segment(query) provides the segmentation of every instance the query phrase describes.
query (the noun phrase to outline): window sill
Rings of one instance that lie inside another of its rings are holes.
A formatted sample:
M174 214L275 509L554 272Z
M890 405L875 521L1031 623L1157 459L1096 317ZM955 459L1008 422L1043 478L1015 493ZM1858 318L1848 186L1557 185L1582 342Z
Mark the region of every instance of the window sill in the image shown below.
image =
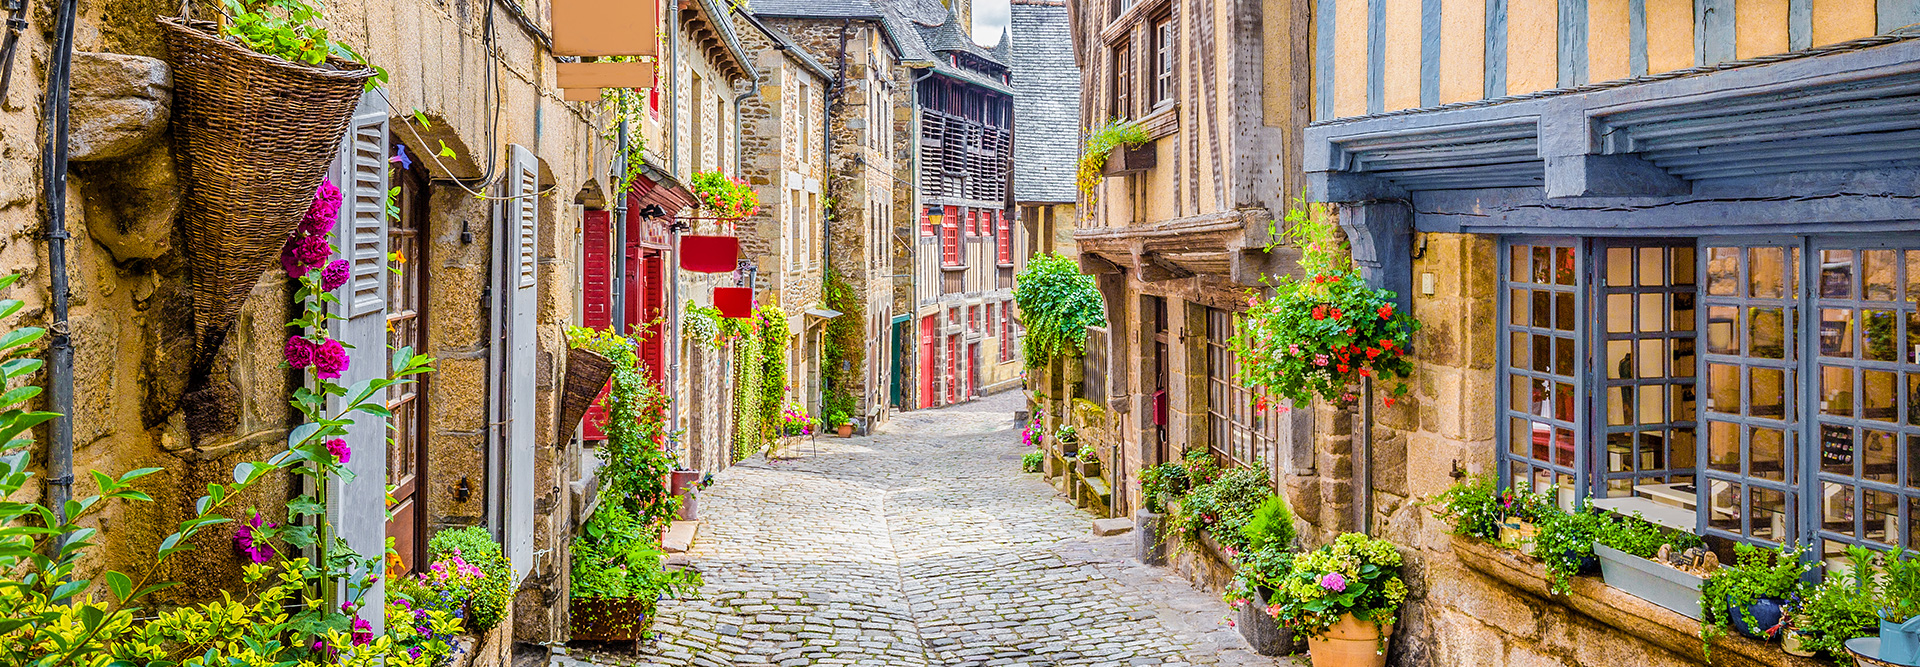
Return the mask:
M1608 585L1595 576L1575 577L1570 583L1570 595L1549 595L1550 578L1541 562L1518 552L1460 536L1452 536L1451 541L1452 552L1468 568L1538 599L1560 605L1600 623L1619 629L1666 650L1697 661L1701 651L1699 622ZM1823 667L1831 664L1820 660L1787 655L1776 645L1729 633L1713 641L1714 664L1772 667Z
M961 272L970 268L966 265L942 265L940 270L951 272Z

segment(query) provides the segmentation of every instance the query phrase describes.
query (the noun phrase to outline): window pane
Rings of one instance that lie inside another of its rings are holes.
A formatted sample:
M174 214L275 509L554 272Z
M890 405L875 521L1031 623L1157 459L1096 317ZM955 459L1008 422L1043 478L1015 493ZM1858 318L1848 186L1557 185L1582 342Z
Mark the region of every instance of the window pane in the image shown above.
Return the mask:
M1906 437L1907 467L1907 475L1905 486L1912 489L1920 490L1920 435L1910 435Z
M1837 532L1850 537L1855 536L1854 523L1854 491L1852 487L1830 482L1822 482L1823 527L1827 530Z
M1695 386L1683 384L1671 385L1672 409L1669 420L1673 422L1689 422L1695 420Z
M1847 299L1852 297L1853 271L1853 251L1844 250L1823 250L1819 252L1820 260L1819 296L1827 298Z
M1638 330L1642 332L1660 332L1665 331L1666 295L1662 293L1638 294L1639 310Z
M1552 337L1544 335L1532 335L1533 370L1539 372L1552 372L1551 364L1553 353L1553 342Z
M1708 523L1712 527L1737 533L1741 532L1741 515L1740 498L1737 493L1741 486L1725 481L1715 480L1709 483L1709 512Z
M1632 414L1635 403L1635 387L1609 387L1606 392L1608 406L1607 423L1611 426L1619 426L1634 423Z
M1696 450L1693 429L1676 429L1671 432L1672 441L1670 447L1670 455L1674 465L1679 468L1693 468L1696 464Z
M1509 403L1510 409L1520 412L1526 412L1530 406L1531 395L1529 391L1528 380L1527 376L1511 375L1509 383Z
M1554 249L1555 254L1556 282L1561 285L1572 285L1576 284L1575 267L1575 261L1572 247L1558 247Z
M1510 248L1509 280L1515 282L1528 282L1531 278L1531 272L1529 266L1529 246L1515 245Z
M1882 249L1861 250L1861 263L1862 299L1872 301L1897 301L1895 251Z
M1564 376L1570 376L1576 373L1575 364L1575 345L1573 340L1568 338L1555 338L1555 373Z
M1906 301L1920 301L1920 250L1909 250L1904 252L1906 271Z
M1789 534L1790 516L1785 494L1776 490L1752 487L1750 497L1752 537L1774 541L1782 541Z
M1847 367L1821 366L1821 414L1840 416L1852 416L1854 402L1852 369Z
M1531 403L1527 414L1546 416L1549 397L1548 390L1548 382L1543 379L1529 377Z
M1632 433L1613 433L1607 435L1608 472L1628 472L1632 471L1633 453Z
M1574 294L1570 292L1560 292L1555 294L1556 326L1558 330L1573 332L1576 328L1576 314Z
M1673 343L1673 362L1671 368L1673 377L1683 378L1694 377L1696 361L1694 353L1695 341L1690 339L1675 339Z
M1510 334L1509 347L1510 366L1519 369L1528 368L1531 357L1528 342L1530 338L1527 334L1520 332L1514 332Z
M1532 294L1532 326L1543 329L1552 328L1551 318L1552 314L1550 304L1551 292L1547 290L1535 290Z
M1614 340L1606 342L1606 370L1608 379L1630 379L1635 377L1634 364L1631 358L1633 346L1633 342L1626 340Z
M1690 292L1673 294L1672 329L1676 331L1693 331L1695 315L1695 295Z
M1896 361L1897 325L1893 311L1879 310L1865 310L1861 314L1862 318L1863 350L1865 359L1883 361Z
M1639 249L1639 284L1643 286L1663 286L1666 273L1666 268L1664 262L1664 248L1656 247L1645 247Z
M1749 352L1750 356L1772 359L1785 359L1785 333L1782 308L1749 308L1748 312L1750 333Z
M1708 306L1707 351L1712 354L1739 354L1740 344L1736 326L1738 308L1731 306Z
M1867 429L1863 429L1862 458L1861 475L1863 479L1889 483L1898 483L1897 457L1897 441L1893 433Z
M1707 293L1711 295L1733 296L1737 293L1739 260L1739 249L1728 247L1707 248Z
M1658 338L1644 339L1638 341L1638 373L1640 378L1661 378L1666 376L1663 364L1665 360L1664 339Z
M1633 282L1632 268L1633 252L1631 248L1608 248L1606 254L1606 262L1605 267L1606 275L1605 284L1609 286L1631 286Z
M1553 431L1555 448L1554 463L1563 466L1571 466L1573 462L1574 441L1572 431L1566 428L1555 428Z
M1778 419L1785 417L1785 371L1781 369L1763 368L1748 369L1750 389L1750 415Z
M1517 326L1526 326L1529 321L1528 312L1529 301L1527 297L1527 291L1522 289L1510 289L1509 294L1508 307L1510 311L1509 318L1510 324Z
M1671 264L1672 284L1678 286L1686 286L1693 285L1695 269L1694 260L1694 249L1690 247L1673 247L1671 251L1672 260Z
M1820 311L1819 336L1821 355L1833 357L1853 357L1853 311L1849 309L1839 309L1827 308Z
M1639 386L1639 424L1646 424L1662 423L1666 421L1664 413L1666 398L1665 394L1666 386L1662 385Z
M1572 421L1574 417L1575 394L1571 384L1563 383L1556 383L1554 388L1555 405L1553 418L1564 421Z
M1708 422L1709 452L1709 467L1715 470L1736 473L1740 472L1740 444L1739 427L1735 424L1723 422Z
M1628 333L1632 332L1633 294L1611 294L1606 297L1607 307L1606 316L1608 333Z
M1785 249L1781 247L1757 247L1749 249L1749 296L1756 298L1784 298L1786 293L1786 272Z
M1776 481L1784 481L1789 453L1787 445L1792 441L1781 429L1755 428L1751 430L1749 445L1750 469L1749 476Z
M1861 497L1861 506L1864 529L1863 539L1886 544L1898 543L1898 523L1899 497L1890 493L1864 488Z
M1520 457L1527 457L1529 453L1529 444L1532 437L1531 422L1523 419L1511 418L1509 426L1509 454Z
M1855 447L1856 442L1853 429L1844 425L1820 424L1821 440L1821 470L1825 473L1850 477L1855 474L1854 463L1857 457Z
M1552 284L1550 248L1544 247L1533 247L1532 252L1533 262L1532 283L1544 285Z
M1887 371L1863 370L1861 374L1861 385L1863 403L1861 416L1866 419L1888 422L1898 421L1897 402L1899 391L1896 372Z
M1722 364L1707 364L1708 396L1706 409L1729 414L1741 414L1740 370L1738 366Z

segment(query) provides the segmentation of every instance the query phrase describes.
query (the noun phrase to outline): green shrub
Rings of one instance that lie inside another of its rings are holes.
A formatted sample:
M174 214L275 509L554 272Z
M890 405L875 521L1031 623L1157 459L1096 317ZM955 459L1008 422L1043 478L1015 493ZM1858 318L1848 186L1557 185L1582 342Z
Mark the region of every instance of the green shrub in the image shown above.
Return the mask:
M1704 545L1702 539L1696 535L1666 528L1636 517L1619 517L1602 521L1596 528L1596 542L1642 558L1654 558L1662 545L1671 545L1677 550Z
M1176 462L1166 462L1143 468L1140 474L1142 491L1148 511L1159 513L1167 511L1161 502L1161 493L1177 497L1187 492L1190 485L1186 468Z
M444 555L458 555L468 563L480 569L486 574L474 588L469 606L472 613L465 625L479 635L501 623L505 616L514 590L513 571L509 559L488 531L484 527L474 526L440 531L430 538L428 546L433 560L438 560Z
M1257 509L1273 494L1264 469L1256 466L1235 468L1225 471L1214 482L1194 488L1186 497L1182 509L1182 522L1189 530L1203 528L1221 545L1237 552L1247 550L1247 541L1243 531Z
M1570 513L1554 512L1541 519L1538 525L1539 531L1534 540L1534 555L1544 561L1551 578L1550 593L1565 595L1569 593L1571 578L1579 573L1583 561L1594 556L1593 547L1606 518L1590 510L1583 509Z
M1044 460L1044 453L1039 451L1031 451L1024 455L1022 459L1022 470L1029 473L1036 473L1041 472Z
M1104 301L1094 278L1080 272L1074 259L1050 253L1033 256L1015 280L1014 297L1027 333L1022 345L1026 368L1042 367L1058 356L1083 353L1087 327L1103 326L1107 323Z
M1267 498L1255 511L1243 528L1242 533L1251 552L1270 550L1291 551L1297 538L1294 523L1294 516L1283 494L1276 493Z
M1847 664L1852 660L1844 645L1847 640L1877 635L1879 628L1880 595L1878 585L1874 578L1876 553L1864 547L1848 546L1847 556L1851 564L1851 571L1844 574L1829 572L1823 582L1809 590L1797 607L1789 611L1789 624L1802 635L1807 649L1824 653L1840 664Z

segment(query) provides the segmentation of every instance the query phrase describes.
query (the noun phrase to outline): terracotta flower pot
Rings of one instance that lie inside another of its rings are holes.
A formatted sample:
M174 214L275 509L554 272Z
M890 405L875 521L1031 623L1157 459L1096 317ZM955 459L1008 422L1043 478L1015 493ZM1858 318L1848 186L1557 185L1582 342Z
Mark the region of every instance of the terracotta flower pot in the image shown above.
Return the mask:
M740 249L739 238L731 236L717 236L687 235L680 238L680 267L688 271L706 273L725 273L734 271L737 267Z
M1383 628L1371 621L1360 620L1350 613L1344 615L1322 634L1308 637L1309 650L1314 667L1384 667L1387 657L1385 653L1386 637L1390 637L1394 626L1390 624Z
M850 424L842 424L836 427L837 433L841 438L849 438L852 436L853 426Z

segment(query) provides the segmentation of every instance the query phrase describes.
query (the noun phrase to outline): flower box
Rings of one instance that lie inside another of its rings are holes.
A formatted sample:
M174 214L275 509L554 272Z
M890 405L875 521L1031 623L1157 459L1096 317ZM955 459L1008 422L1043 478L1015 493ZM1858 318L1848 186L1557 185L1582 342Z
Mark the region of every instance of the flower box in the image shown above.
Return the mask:
M569 611L571 639L591 641L641 641L650 625L658 601L639 598L591 598L577 597L571 598Z
M1253 602L1235 608L1235 627L1256 653L1267 656L1286 655L1292 651L1294 636L1291 629L1281 626L1266 610L1270 602L1269 591L1263 587L1255 591L1256 596Z
M560 443L570 439L575 428L606 387L613 369L613 362L598 353L582 348L569 348L561 402Z
M1157 158L1154 143L1148 142L1137 146L1121 145L1112 149L1101 173L1106 176L1117 176L1143 172L1156 166Z
M1678 570L1661 563L1639 557L1602 544L1594 544L1594 550L1599 559L1604 582L1609 585L1695 620L1701 620L1700 589L1706 578Z

